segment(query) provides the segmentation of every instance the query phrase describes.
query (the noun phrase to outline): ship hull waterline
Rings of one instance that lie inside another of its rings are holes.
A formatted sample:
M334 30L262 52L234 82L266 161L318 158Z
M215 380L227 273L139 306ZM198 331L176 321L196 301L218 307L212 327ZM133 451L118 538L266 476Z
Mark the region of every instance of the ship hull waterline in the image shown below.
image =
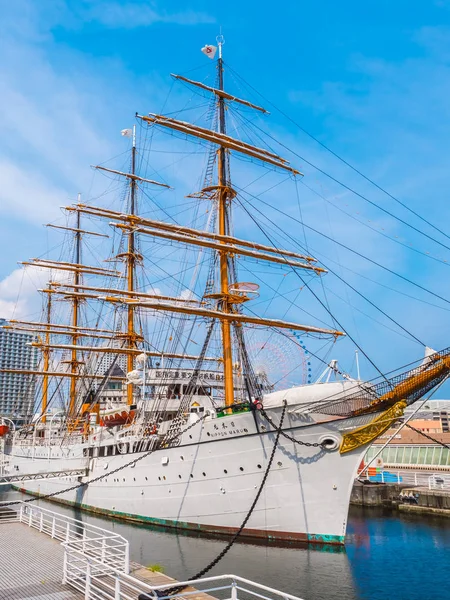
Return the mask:
M217 535L232 535L238 530L247 514L260 486L276 437L265 422L247 413L204 422L184 435L179 446L157 450L150 454L138 452L107 456L85 457L86 447L81 444L64 447L10 447L11 466L18 472L43 472L87 468L88 476L30 481L14 488L39 496L60 492L56 497L49 499L87 511L119 519ZM336 449L329 451L317 446L300 445L281 436L273 460L269 475L258 502L242 535L248 539L335 544L344 544L351 490L365 447L342 455L337 449L343 431L355 426L350 420L298 425L294 417L288 417L284 431L299 440L317 444L325 440L336 440ZM97 481L68 492L64 491L80 482L86 482L137 459L136 463ZM100 449L108 435L104 434L98 442ZM274 410L272 416L276 422L279 412Z

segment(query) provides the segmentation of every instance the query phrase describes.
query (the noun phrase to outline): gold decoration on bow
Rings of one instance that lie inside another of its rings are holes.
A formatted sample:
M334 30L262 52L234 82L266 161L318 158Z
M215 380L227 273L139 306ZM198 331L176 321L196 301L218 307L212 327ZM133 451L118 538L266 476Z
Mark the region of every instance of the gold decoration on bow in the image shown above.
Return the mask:
M407 404L404 400L401 400L373 419L371 422L348 433L344 434L340 447L341 454L351 451L371 442L389 428L395 420L402 416Z

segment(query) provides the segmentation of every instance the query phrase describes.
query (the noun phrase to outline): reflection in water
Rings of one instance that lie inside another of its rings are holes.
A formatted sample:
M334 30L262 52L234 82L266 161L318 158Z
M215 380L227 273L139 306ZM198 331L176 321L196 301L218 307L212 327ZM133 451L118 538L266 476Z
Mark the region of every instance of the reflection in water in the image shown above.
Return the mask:
M450 547L450 519L406 516L372 509L361 510L353 507L350 512L347 550L342 551L330 546L302 548L266 545L236 544L210 574L233 573L286 591L308 600L384 600L394 597L411 600L422 600L432 597L436 600L448 600L450 583L448 551ZM131 559L145 566L155 564L162 565L166 573L178 579L186 579L200 570L220 552L226 543L225 539L208 539L181 534L146 526L128 524L93 516L50 503L37 502L56 511L118 532L130 541ZM11 492L7 497L20 496Z
M359 598L378 599L395 597L410 600L424 600L430 598L434 600L447 600L450 596L450 518L394 513L381 509L352 507L349 525L349 540L347 551L354 579L359 589Z

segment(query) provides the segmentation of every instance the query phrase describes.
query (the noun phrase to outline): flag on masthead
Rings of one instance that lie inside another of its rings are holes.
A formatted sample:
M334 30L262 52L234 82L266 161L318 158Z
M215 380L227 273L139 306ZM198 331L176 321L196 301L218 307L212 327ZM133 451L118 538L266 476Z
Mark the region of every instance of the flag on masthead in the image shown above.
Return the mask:
M217 49L217 47L212 45L205 45L201 50L208 58L213 59L214 59Z
M121 130L121 135L125 137L131 137L133 133L133 130L131 129L125 129Z

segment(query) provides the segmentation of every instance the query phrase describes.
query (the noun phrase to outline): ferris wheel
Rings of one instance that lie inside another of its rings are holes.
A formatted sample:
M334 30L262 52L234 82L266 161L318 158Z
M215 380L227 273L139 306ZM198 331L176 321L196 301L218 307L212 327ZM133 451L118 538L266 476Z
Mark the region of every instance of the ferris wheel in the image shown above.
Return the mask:
M256 375L274 391L308 383L311 381L311 369L310 356L302 339L289 332L284 334L274 331L257 328L249 328L246 333L246 344L251 362Z

